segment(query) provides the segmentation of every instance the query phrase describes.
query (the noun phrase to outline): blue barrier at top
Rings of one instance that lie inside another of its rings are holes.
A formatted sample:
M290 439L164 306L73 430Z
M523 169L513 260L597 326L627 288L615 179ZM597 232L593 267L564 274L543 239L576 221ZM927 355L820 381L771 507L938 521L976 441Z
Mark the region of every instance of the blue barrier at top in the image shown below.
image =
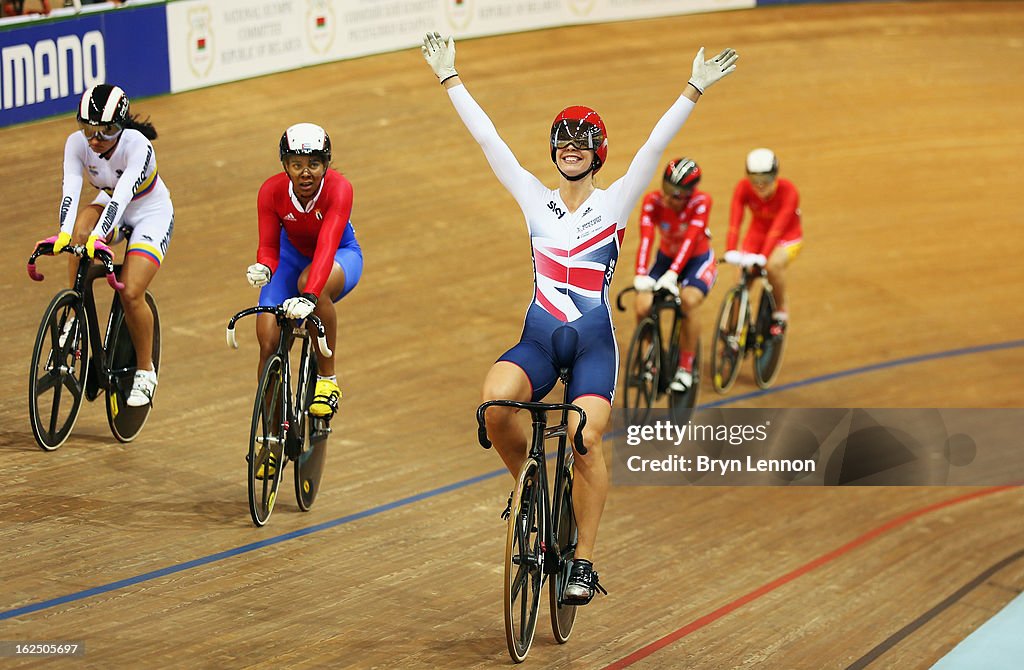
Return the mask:
M30 24L0 32L0 127L73 111L81 94L88 86L99 83L114 83L124 88L129 97L142 97L170 92L170 82L167 39L166 8L161 4L135 8L125 7L117 10L38 24Z

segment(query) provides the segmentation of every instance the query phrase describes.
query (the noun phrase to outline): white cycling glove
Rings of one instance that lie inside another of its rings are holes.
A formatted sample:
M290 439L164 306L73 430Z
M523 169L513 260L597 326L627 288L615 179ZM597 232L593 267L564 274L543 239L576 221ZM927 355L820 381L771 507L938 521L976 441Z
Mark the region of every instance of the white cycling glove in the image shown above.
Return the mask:
M761 254L755 254L749 253L744 255L742 265L749 268L755 266L765 267L767 264L767 260L765 256Z
M691 78L688 83L693 86L702 94L713 84L733 72L736 68L735 64L739 56L736 51L730 48L725 49L710 60L704 61L704 47L701 46L693 62Z
M305 295L289 298L282 304L286 317L290 319L304 319L312 313L315 307L315 302Z
M634 289L638 292L644 292L653 291L657 281L647 275L641 275L639 274L634 276L633 285Z
M256 288L261 287L269 283L272 273L269 267L261 263L256 263L249 266L246 274L248 281L252 287Z
M666 289L675 295L679 296L678 275L675 271L667 270L658 280L655 287L655 290L659 290Z
M737 250L729 250L724 253L723 259L725 263L733 265L742 265L744 254Z
M455 59L455 50L454 37L449 37L447 44L439 33L426 33L421 47L421 51L425 59L430 66L441 83L450 78L459 75L454 67Z

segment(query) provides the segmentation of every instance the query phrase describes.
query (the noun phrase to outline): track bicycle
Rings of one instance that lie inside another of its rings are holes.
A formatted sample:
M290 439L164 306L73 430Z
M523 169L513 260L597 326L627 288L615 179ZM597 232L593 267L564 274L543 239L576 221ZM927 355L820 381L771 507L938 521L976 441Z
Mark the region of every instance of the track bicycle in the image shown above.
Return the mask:
M786 337L784 329L773 334L773 315L776 310L776 304L772 287L767 277L767 270L761 266L741 266L741 277L738 283L728 291L722 304L716 324L711 363L713 386L717 392L724 394L731 388L738 376L740 364L746 356L753 354L754 379L759 388L766 389L774 383L780 371ZM755 319L751 306L750 286L760 282L762 289Z
M307 413L314 396L318 367L309 332L304 326L286 317L282 306L273 306L256 306L240 311L231 318L227 327L227 342L233 348L238 348L234 327L239 319L253 314L268 313L275 315L280 334L277 350L267 360L261 375L254 402L247 458L248 495L251 518L257 527L265 525L273 510L283 472L289 460L294 462L293 477L297 504L302 511L309 511L318 493L326 457L326 440L331 431L328 417L317 417ZM304 321L316 330L319 350L327 357L333 356L327 345L324 327L319 319L311 314ZM297 376L293 379L290 352L295 339L301 340Z
M34 437L41 448L47 451L56 450L67 440L77 420L84 399L94 400L101 391L105 392L108 423L115 438L122 443L133 441L142 429L152 409L152 404L132 408L126 402L132 388L136 366L136 352L127 324L119 292L125 285L119 281L122 265L113 263L113 251L104 245L97 243L94 264L84 245L68 245L60 252L78 256L79 263L73 287L63 289L56 294L45 311L35 341L31 363L28 394L30 418ZM114 292L104 336L101 341L93 284L99 276L104 276ZM160 371L160 320L154 297L147 291L144 297L154 317L152 358L155 370ZM28 274L34 281L42 281L44 277L36 268L36 260L42 255L53 255L55 236L38 243L28 262Z
M638 323L631 341L625 361L625 420L627 424L639 424L646 421L653 406L662 395L668 395L668 405L673 421L684 422L697 403L702 362L702 349L700 339L696 342L692 371L692 382L686 391L678 392L669 388L679 365L679 338L687 316L679 297L667 288L655 290L650 313ZM637 289L629 287L620 292L616 299L617 309L624 312L623 297ZM662 329L662 322L671 316L671 326L667 336Z
M544 583L549 577L549 606L553 634L559 645L568 641L574 625L577 606L564 603L564 591L570 575L578 539L577 526L572 500L573 476L573 452L568 447L568 412L576 412L580 419L574 441L575 451L582 455L587 453L582 437L587 417L581 408L569 402L568 393L569 366L562 366L558 375L565 387L564 403L521 402L505 400L486 401L477 410L478 440L485 449L492 446L486 431L485 412L492 405L528 410L532 418L532 440L527 459L519 473L509 504L504 566L504 619L507 645L511 658L518 663L526 658L534 638ZM551 334L557 361L569 361L577 343L578 333L570 327L562 326ZM558 448L553 486L549 495L547 461L544 449L547 439L557 439ZM560 423L547 426L547 412L561 412Z

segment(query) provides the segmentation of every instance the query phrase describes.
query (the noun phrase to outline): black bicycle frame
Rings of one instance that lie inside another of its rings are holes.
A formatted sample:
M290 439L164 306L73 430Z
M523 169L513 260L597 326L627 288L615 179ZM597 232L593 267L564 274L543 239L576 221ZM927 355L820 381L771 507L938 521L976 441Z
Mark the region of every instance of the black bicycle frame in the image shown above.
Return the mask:
M93 259L86 255L84 246L71 245L62 249L62 253L69 253L79 257L79 265L72 288L80 297L86 317L91 352L86 372L85 397L90 400L95 399L100 388L107 392L111 387L115 371L109 370L105 347L115 318L123 309L116 291L124 287L118 280L122 266L113 264L113 254L103 249L96 249L95 260L100 262L99 266L93 263ZM100 276L105 276L108 282L115 290L104 340L100 337L93 283ZM39 243L28 261L28 274L36 281L42 280L43 276L36 271L35 261L40 255L53 255L53 243Z
M556 473L553 490L557 493L563 485L568 437L568 413L572 411L579 414L580 422L574 437L574 448L581 455L585 455L587 450L583 443L582 433L586 423L586 413L579 407L568 402L568 387L566 387L566 402L555 404L498 400L483 403L477 410L479 443L488 450L492 445L487 435L484 415L487 408L494 406L510 407L530 411L532 419L532 439L528 458L538 463L538 483L543 495L542 513L545 530L545 574L556 574L562 558L558 553L557 539L551 519L552 513L550 496L548 492L545 449L546 439L554 437L559 438L556 460ZM562 411L561 424L547 428L547 414L551 411ZM567 378L564 370L560 376L564 384Z
M290 351L296 338L304 339L302 354L300 358L300 371L299 384L295 387L296 399L300 393L305 393L309 381L307 377L312 368L308 358L315 355L308 333L304 327L296 327L293 320L286 317L281 306L257 306L242 310L229 320L228 331L233 331L235 323L241 318L254 314L267 313L275 315L281 335L275 353L283 358L282 383L283 387L282 418L287 423L285 452L289 459L294 460L299 456L299 447L303 441L302 435L305 428L305 417L295 412L292 395ZM319 318L311 314L305 319L314 326L321 341L325 336L325 330Z
M655 327L660 330L660 312L670 310L674 314L668 346L660 352L661 357L658 390L659 395L664 392L672 378L676 365L673 360L673 352L678 353L679 340L683 322L688 318L682 307L680 298L667 289L660 289L654 292L649 318L653 320ZM622 301L623 297L630 292L636 292L635 288L627 287L617 295L616 302L618 311L627 311Z

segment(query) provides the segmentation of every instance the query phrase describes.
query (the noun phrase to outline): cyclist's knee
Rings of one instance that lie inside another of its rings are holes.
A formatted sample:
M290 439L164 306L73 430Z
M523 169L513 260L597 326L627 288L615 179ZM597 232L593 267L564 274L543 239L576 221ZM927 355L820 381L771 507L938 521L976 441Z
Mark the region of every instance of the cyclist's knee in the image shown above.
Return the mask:
M601 430L592 429L588 426L583 429L583 439L584 447L588 450L588 454L595 454L599 455L603 437Z
M145 300L145 287L139 283L126 281L124 288L120 290L120 300L125 306L131 308L138 305Z
M783 252L779 253L773 253L769 259L766 268L769 274L778 275L784 271L788 264L788 256Z
M518 367L506 361L500 361L491 368L486 377L482 389L482 401L487 402L496 400L530 401L532 394L532 385L523 371Z
M516 410L514 408L498 406L492 406L487 409L485 413L485 424L489 430L500 430L512 424Z
M680 297L683 308L688 312L698 309L703 304L705 296L700 290L688 291L684 290Z

